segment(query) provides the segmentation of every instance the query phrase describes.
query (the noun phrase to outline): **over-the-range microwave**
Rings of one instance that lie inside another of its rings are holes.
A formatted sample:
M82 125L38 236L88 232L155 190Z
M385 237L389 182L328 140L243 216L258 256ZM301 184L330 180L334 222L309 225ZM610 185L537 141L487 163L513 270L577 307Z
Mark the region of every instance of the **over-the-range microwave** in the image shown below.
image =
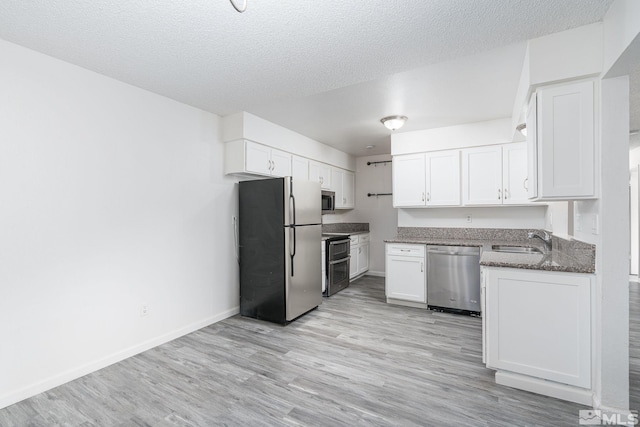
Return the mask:
M323 190L321 193L321 198L322 214L330 214L335 213L335 192L331 191L327 191Z

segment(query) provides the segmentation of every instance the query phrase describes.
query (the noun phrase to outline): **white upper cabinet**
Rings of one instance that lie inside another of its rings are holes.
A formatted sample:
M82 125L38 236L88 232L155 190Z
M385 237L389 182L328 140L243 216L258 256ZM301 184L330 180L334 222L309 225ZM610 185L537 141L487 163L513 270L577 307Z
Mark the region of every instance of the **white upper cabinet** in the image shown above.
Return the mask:
M462 170L463 182L463 204L468 205L497 205L502 204L503 195L502 180L502 150L501 146L485 146L481 147L473 148L463 150L463 166Z
M472 148L463 150L463 185L463 205L487 205L528 204L527 185L527 143L513 143L509 144Z
M426 206L453 206L460 205L461 200L460 181L460 150L449 150L429 153L425 154L426 168Z
M537 121L526 127L535 127L536 140L530 139L528 144L535 144L535 149L531 148L537 155L537 161L531 165L537 171L537 193L536 200L566 200L595 198L595 130L594 81L589 80L575 83L540 88L536 93L537 111L533 114Z
M436 152L396 156L393 159L393 198L395 207L430 206L453 206L460 205L460 150L447 150Z
M515 143L502 146L502 166L503 204L528 204L528 195L527 152L527 143Z
M355 176L353 172L338 168L331 168L331 185L332 189L335 193L336 209L351 209L355 207L355 202L354 198L355 194Z
M302 180L309 180L309 160L303 157L292 155L292 175L293 179Z
M535 94L531 98L528 109L526 121L527 135L527 168L528 176L527 183L528 199L536 199L538 196L538 184L537 161L538 154L537 153L537 98Z
M393 190L393 207L401 207L425 206L426 198L426 173L425 154L395 155L392 160Z
M258 175L282 177L291 175L291 154L246 140L232 141L225 144L225 173L245 173Z
M331 190L331 168L329 165L322 163L313 161L309 161L309 180L320 183L322 189Z

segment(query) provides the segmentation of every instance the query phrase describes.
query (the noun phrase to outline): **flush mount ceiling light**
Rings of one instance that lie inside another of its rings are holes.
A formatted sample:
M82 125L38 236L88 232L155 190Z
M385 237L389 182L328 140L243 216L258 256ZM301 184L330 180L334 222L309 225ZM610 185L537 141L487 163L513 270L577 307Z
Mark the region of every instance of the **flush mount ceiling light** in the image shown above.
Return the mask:
M376 146L374 145L368 145L364 148L368 149L372 149Z
M388 130L394 131L402 127L408 119L406 116L394 115L392 116L388 116L381 119L380 121Z
M527 123L520 123L516 128L516 130L520 132L521 134L525 136L527 135L526 124Z
M247 6L247 0L230 0L230 2L234 8L237 12L242 13L246 10Z

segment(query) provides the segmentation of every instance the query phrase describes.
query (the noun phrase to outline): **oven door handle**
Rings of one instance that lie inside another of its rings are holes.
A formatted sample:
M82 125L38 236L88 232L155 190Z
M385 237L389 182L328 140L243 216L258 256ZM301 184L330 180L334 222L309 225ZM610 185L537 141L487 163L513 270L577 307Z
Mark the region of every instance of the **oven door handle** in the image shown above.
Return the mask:
M329 245L331 246L341 244L343 244L347 242L350 242L350 239L346 239L342 240L337 240L329 241Z
M350 258L351 257L350 255L346 257L339 260L331 261L330 260L329 265L333 265L347 262Z

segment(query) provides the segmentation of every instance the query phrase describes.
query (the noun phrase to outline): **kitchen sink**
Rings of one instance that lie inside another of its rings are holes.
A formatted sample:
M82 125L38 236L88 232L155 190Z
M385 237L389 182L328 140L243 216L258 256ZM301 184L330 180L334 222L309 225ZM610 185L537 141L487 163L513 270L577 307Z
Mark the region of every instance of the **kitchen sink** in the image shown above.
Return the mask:
M497 252L517 253L524 254L542 254L541 250L537 248L531 247L510 246L504 245L492 245L492 251Z

